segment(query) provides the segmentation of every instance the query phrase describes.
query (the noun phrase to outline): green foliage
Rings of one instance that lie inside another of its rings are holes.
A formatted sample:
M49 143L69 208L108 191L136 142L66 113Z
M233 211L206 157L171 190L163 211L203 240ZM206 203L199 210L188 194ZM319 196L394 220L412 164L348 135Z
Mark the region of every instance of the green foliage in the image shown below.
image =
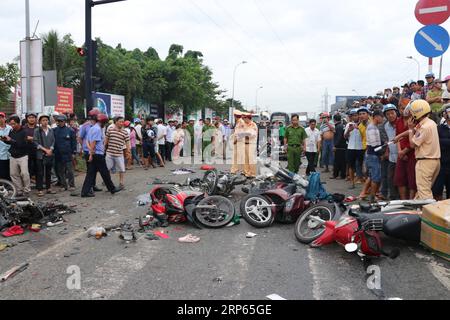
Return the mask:
M13 63L8 63L5 65L0 65L0 109L9 103L9 96L12 92L11 89L15 87L19 80L19 72L17 64Z
M188 50L183 56L184 46L177 44L171 45L167 56L165 60L161 60L159 54L154 48L150 47L144 52L139 49L128 51L119 43L115 48L106 44L97 38L98 50L98 62L95 77L99 78L97 91L124 95L127 103L126 108L127 116L131 117L133 100L138 98L169 108L182 108L186 114L193 112L206 107L225 109L227 103L220 97L223 93L212 79L213 73L208 67L203 64L203 54L198 51ZM44 70L57 70L59 85L75 88L75 105L77 110L82 109L84 93L84 59L78 56L75 46L70 35L66 35L61 39L56 31L51 31L44 36Z

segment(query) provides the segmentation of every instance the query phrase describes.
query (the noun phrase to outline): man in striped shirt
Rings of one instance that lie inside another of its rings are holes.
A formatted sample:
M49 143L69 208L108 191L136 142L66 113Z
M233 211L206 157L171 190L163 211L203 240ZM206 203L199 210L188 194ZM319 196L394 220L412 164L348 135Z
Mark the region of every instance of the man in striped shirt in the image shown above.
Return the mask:
M124 155L124 149L131 153L130 142L130 136L124 128L124 117L116 117L114 126L113 126L107 131L106 136L105 144L106 148L106 162L108 169L113 174L119 171L120 188L124 188L124 175L126 171Z

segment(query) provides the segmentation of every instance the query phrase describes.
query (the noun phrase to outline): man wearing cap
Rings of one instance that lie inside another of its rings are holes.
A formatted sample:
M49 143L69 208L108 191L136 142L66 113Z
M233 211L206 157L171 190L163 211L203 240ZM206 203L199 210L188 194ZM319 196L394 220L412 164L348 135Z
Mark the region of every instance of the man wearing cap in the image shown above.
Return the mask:
M257 169L257 162L256 158L257 154L257 139L258 129L256 124L252 120L252 114L247 113L243 115L243 132L242 132L245 137L245 147L244 170L244 174L247 178L251 179L256 177Z
M61 191L65 191L68 190L73 191L75 190L74 169L72 161L77 152L76 147L76 139L74 131L66 125L67 117L63 115L57 116L57 128L54 129L55 141L55 159L57 164L58 164L57 168L58 174L61 179L62 187Z
M444 117L446 121L438 127L439 140L440 144L441 152L441 169L438 177L433 187L433 194L436 200L440 201L440 200L444 199L443 195L444 187L446 190L446 199L450 199L450 104L446 104L444 107Z
M188 123L186 126L187 135L185 135L185 146L190 145L191 155L191 157L194 156L194 146L195 142L194 138L195 128L194 130L195 120L193 119L189 119ZM188 146L187 149L189 150ZM183 155L186 156L188 155Z
M51 190L51 173L54 160L54 154L55 138L53 130L49 126L50 117L45 114L39 115L39 123L40 127L35 130L34 137L34 143L37 148L37 164L36 187L38 191L38 196L40 197L44 196L44 177L45 179L45 186L48 194L53 194L57 193Z
M299 126L299 116L295 114L291 118L291 125L288 127L286 129L284 141L284 145L287 150L288 166L288 170L296 174L298 173L301 165L301 161L302 151L306 149L305 146L305 141L308 137L303 127Z
M28 167L28 156L31 142L28 138L27 134L23 128L20 119L17 115L14 115L9 118L9 123L12 128L8 136L3 136L2 141L11 146L9 150L10 156L10 173L11 179L17 190L17 195L20 196L27 195L31 192L30 181L30 177Z
M118 193L123 189L119 188L116 188L112 180L106 164L105 155L105 149L103 129L108 121L108 117L104 114L99 114L95 116L96 124L90 129L87 138L87 143L89 147L89 163L87 172L80 196L84 198L96 197L92 190L94 186L95 177L98 171L99 172L108 190L112 194Z
M240 139L240 135L241 135L244 129L244 122L242 118L243 114L240 110L235 110L233 115L235 119L234 126L234 131L230 138L230 142L232 142L233 155L232 158L232 164L230 172L233 174L235 174L239 171L243 170L244 159L243 158L245 145L242 145L242 139Z
M383 151L376 151L378 147L382 146L382 142L381 135L379 130L379 126L384 122L384 116L381 110L374 111L372 120L367 127L366 137L367 151L365 161L368 172L368 178L362 192L361 193L360 198L366 198L370 189L370 200L375 201L377 195L379 190L382 178L381 173L381 166L380 157Z
M426 85L424 87L424 94L426 97L428 93L433 87L435 82L437 82L435 78L435 77L434 73L427 73L425 77L426 81Z
M415 154L417 162L416 167L416 173L417 191L416 200L428 200L433 198L432 188L439 174L441 165L440 161L441 155L441 151L439 141L439 136L436 123L427 117L431 112L431 106L424 100L417 100L412 103L410 107L412 118L409 122L409 130L395 139L397 140L405 136L409 136L410 146L415 149Z
M37 115L34 113L26 113L26 123L23 128L27 135L27 139L30 143L28 146L28 167L31 179L33 180L35 179L37 170L36 169L37 163L36 152L36 148L33 142L34 136L34 132L37 127Z
M9 152L10 146L2 141L1 138L8 136L12 129L13 128L6 123L6 114L0 111L0 179L10 180L10 167Z
M88 167L89 163L89 148L87 144L87 137L90 129L95 125L96 121L96 116L101 113L100 112L98 108L94 108L88 113L88 117L85 123L80 127L78 139L79 139L79 142L82 146L82 151L86 164L86 168ZM99 188L96 186L96 182L94 179L94 186L92 191L95 192L99 192L103 190Z

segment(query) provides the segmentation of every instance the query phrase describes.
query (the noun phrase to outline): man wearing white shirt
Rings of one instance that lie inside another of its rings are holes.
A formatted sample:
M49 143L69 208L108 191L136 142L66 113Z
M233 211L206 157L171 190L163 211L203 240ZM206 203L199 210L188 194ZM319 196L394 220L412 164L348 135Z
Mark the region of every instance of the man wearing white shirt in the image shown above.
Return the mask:
M136 149L139 156L141 158L143 157L142 150L142 122L139 118L135 118L134 121L136 133Z
M305 152L308 162L308 166L306 171L306 175L310 175L311 172L316 172L316 158L318 153L321 140L321 135L320 131L316 127L317 123L315 119L311 119L309 122L309 127L305 129L307 135L307 139L305 140L306 152Z
M204 120L200 119L194 128L194 138L195 154L197 155L201 155L203 154L202 150L203 130L203 121Z
M351 186L350 189L355 189L355 172L360 180L362 177L362 166L364 159L363 141L361 134L359 129L358 131L358 121L359 123L358 109L352 109L349 114L350 118L350 122L346 126L344 136L348 141L347 156L347 163L349 167L349 173L352 184L352 188Z
M158 122L157 129L157 141L159 153L163 159L164 160L166 154L165 151L165 145L166 143L167 129L165 125L164 127L163 120L159 120Z
M174 134L176 129L175 120L169 120L167 128L166 143L166 160L171 161L172 161L172 153L174 146Z

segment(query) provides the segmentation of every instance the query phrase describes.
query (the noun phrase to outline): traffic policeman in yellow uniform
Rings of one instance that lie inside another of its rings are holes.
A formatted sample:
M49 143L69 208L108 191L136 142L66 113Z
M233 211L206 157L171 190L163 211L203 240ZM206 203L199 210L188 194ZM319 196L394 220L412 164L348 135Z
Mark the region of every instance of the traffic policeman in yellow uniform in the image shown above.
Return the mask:
M292 115L291 121L291 125L286 129L284 141L285 145L285 149L287 146L288 170L294 173L298 173L301 165L301 160L302 152L306 146L304 145L307 135L303 127L299 125L299 115Z

